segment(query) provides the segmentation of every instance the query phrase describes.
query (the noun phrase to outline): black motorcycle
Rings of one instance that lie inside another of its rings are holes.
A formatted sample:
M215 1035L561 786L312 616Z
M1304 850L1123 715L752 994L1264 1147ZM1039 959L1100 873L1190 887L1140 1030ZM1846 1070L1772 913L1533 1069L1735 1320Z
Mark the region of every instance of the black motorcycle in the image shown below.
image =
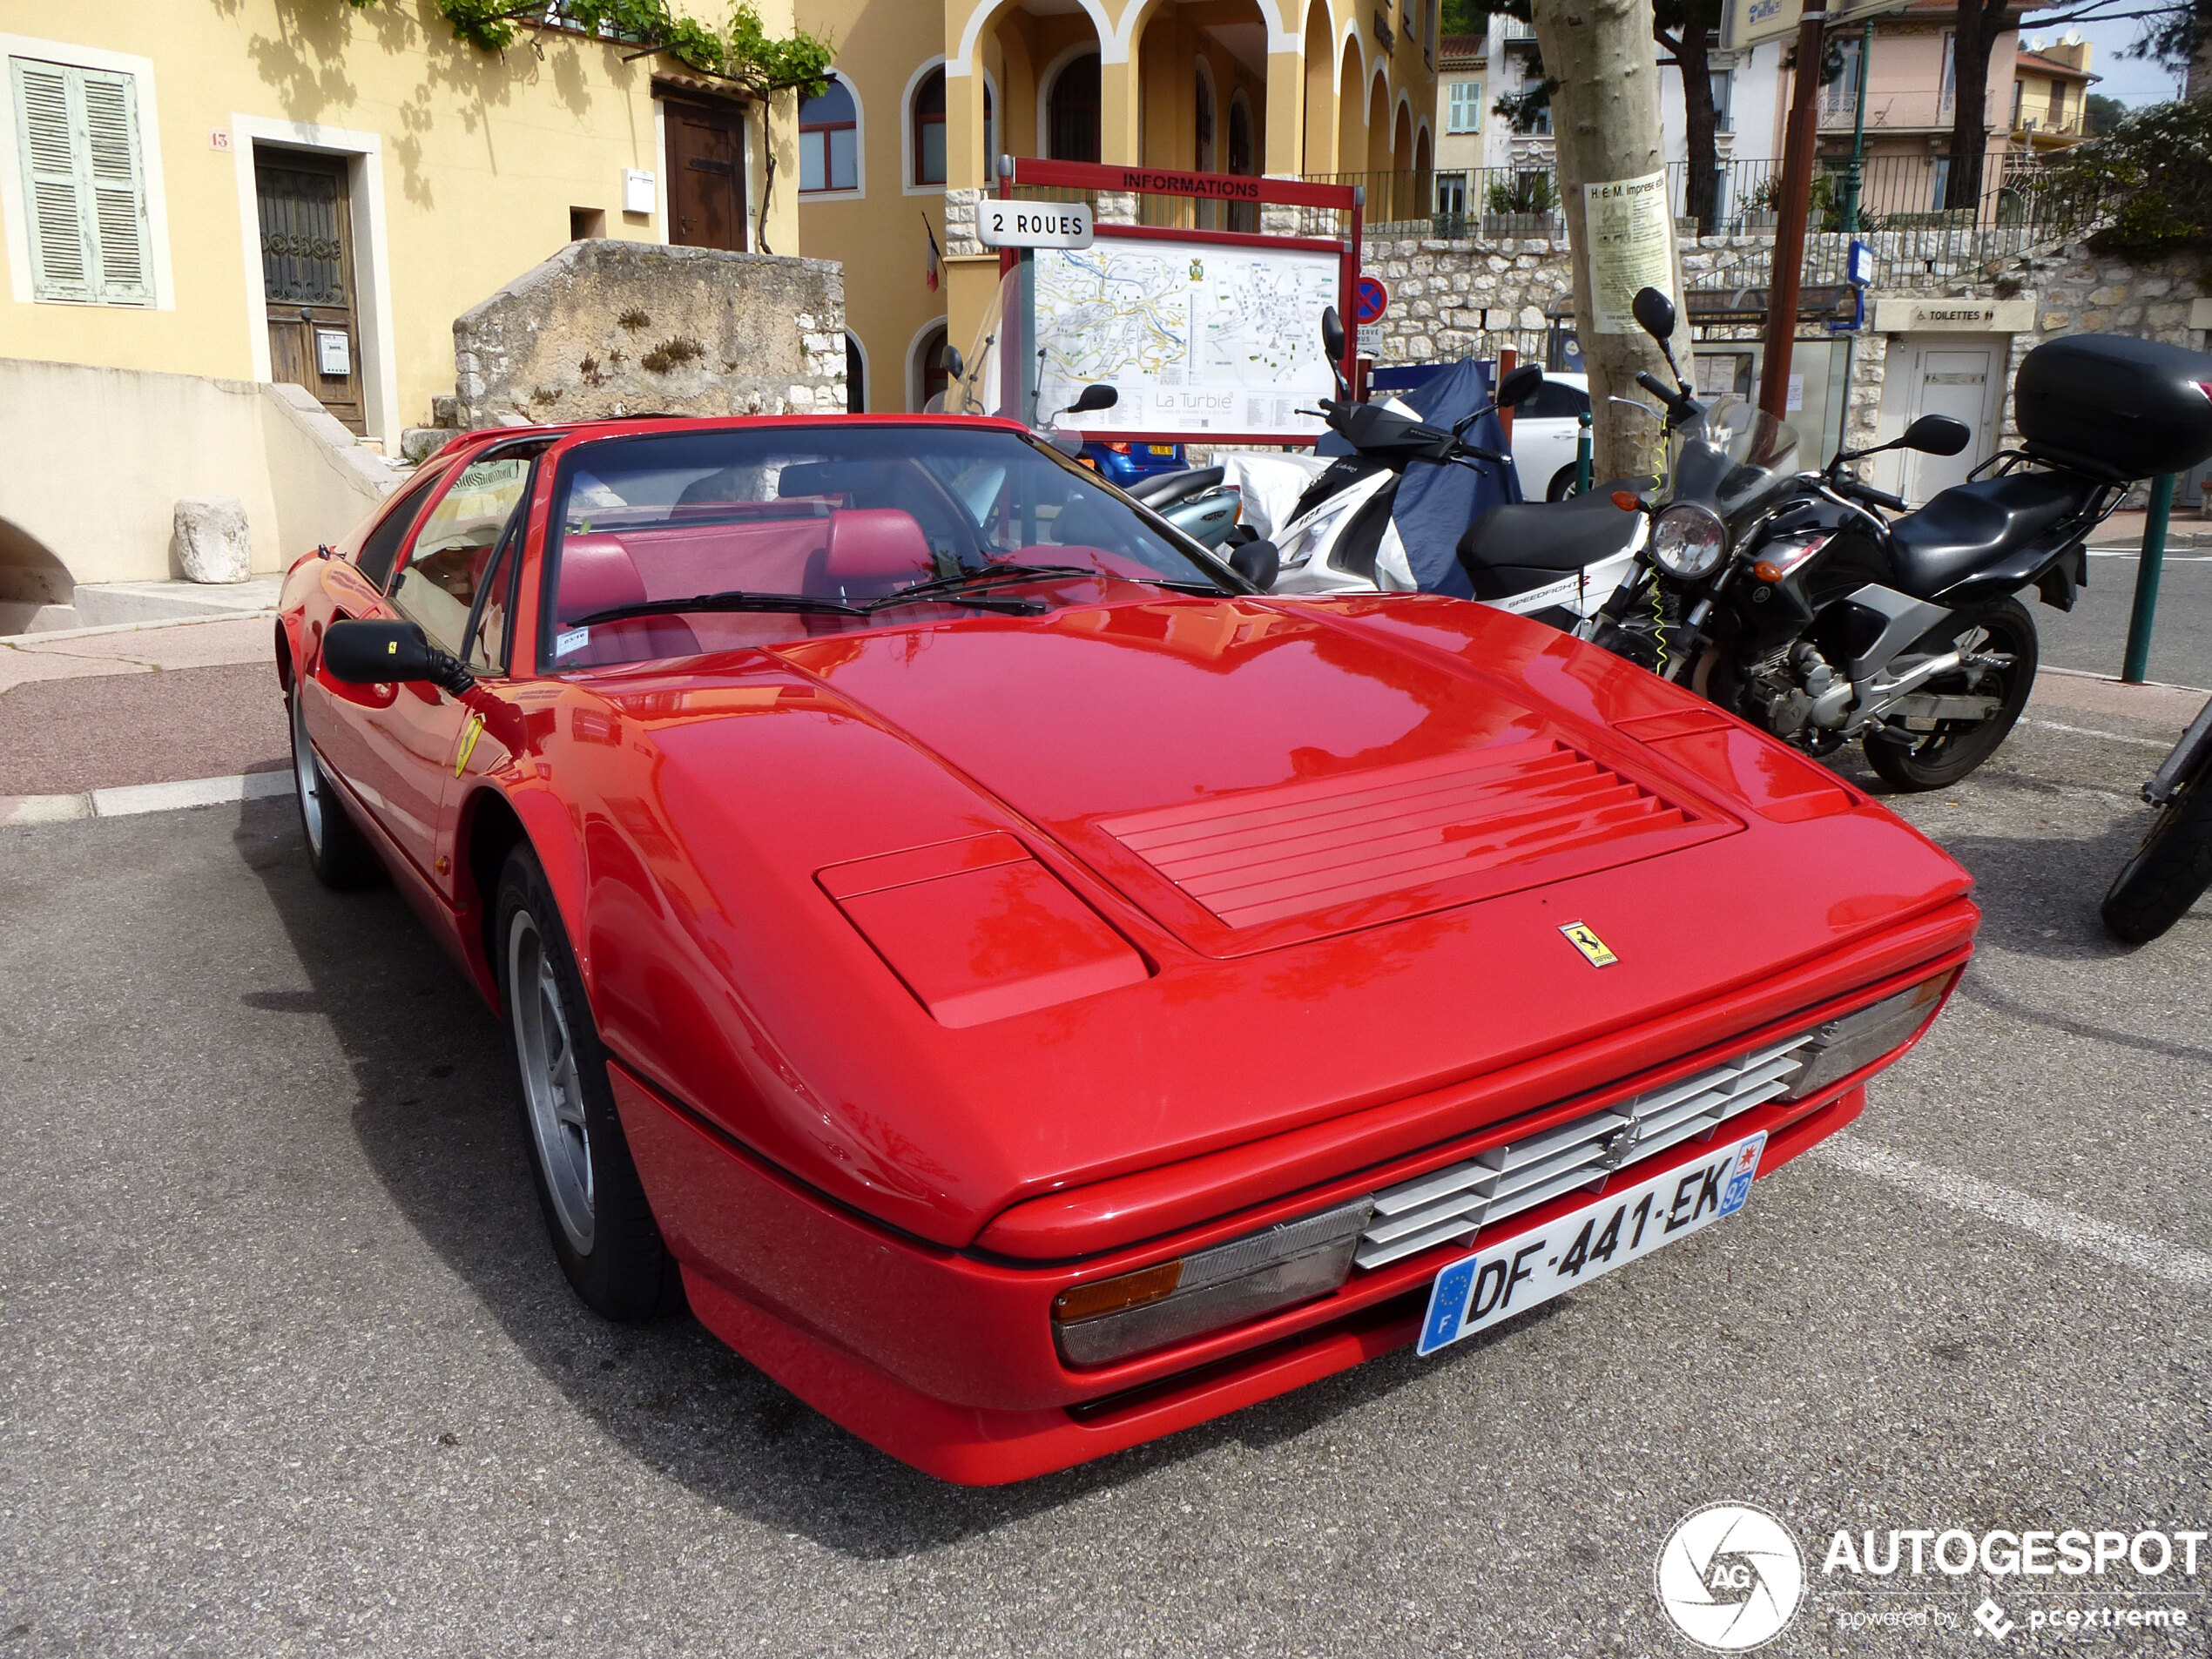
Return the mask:
M1647 288L1635 300L1636 320L1659 343L1677 382L1672 390L1648 372L1638 381L1664 403L1673 435L1667 498L1650 504L1651 541L1638 570L1602 611L1590 637L1819 756L1858 739L1872 768L1899 790L1942 788L1968 775L2000 745L2027 704L2039 660L2035 623L2015 595L2033 588L2046 603L2068 610L2087 578L2086 538L2134 482L2212 457L2212 356L2127 336L2072 336L2044 343L2024 360L2013 393L2022 448L2003 452L1918 509L1854 478L1847 463L1892 448L1956 455L1971 436L1959 421L1925 416L1893 442L1838 455L1821 471L1800 470L1794 431L1737 397L1697 401L1666 347L1676 319L1666 295Z
M2102 903L2101 917L2109 932L2126 943L2142 943L2161 936L2185 914L2212 883L2212 702L2208 702L2143 791L2143 798L2158 810L2139 848L2120 873Z

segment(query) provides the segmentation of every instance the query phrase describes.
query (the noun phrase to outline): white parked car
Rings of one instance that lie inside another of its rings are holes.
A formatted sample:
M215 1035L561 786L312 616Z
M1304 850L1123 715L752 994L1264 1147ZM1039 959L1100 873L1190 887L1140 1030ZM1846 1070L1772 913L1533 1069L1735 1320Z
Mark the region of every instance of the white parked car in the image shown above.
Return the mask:
M1583 374L1547 371L1544 384L1534 397L1514 412L1511 448L1522 496L1527 501L1561 501L1570 493L1575 482L1581 415L1589 408L1587 376Z

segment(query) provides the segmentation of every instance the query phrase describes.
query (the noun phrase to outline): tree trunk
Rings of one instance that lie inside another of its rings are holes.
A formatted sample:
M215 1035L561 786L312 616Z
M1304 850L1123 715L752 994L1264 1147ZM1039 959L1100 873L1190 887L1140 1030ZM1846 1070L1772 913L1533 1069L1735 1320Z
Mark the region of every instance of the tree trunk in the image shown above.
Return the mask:
M1686 172L1684 212L1696 219L1701 235L1714 232L1717 202L1718 155L1706 30L1695 10L1683 26L1678 44L1655 30L1655 38L1672 53L1682 79L1684 107Z
M2005 0L1958 0L1953 34L1954 123L1951 139L1950 166L1943 206L1946 209L1973 208L1980 202L1986 142L1986 112L1989 64L1995 41L2010 22Z
M1616 395L1649 401L1634 382L1637 371L1649 369L1666 377L1662 354L1639 329L1600 333L1585 186L1665 175L1656 64L1649 42L1649 0L1532 0L1532 20L1548 72L1558 83L1552 101L1555 153L1571 248L1578 336L1588 375L1595 428L1595 477L1597 481L1656 472L1660 458L1656 421L1608 401ZM1662 185L1658 215L1664 239L1665 289L1680 304L1679 259ZM1689 344L1686 318L1673 341L1678 360L1688 369ZM1627 297L1612 293L1609 309L1618 310Z

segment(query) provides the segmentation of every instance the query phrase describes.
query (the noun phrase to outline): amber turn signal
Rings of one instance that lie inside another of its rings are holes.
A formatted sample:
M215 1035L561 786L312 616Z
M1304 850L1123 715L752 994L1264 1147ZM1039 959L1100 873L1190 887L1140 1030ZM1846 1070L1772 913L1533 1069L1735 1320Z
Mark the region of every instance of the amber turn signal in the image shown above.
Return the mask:
M1618 509L1625 512L1639 511L1643 504L1640 497L1631 491L1621 489L1611 493L1610 499Z
M1778 583L1783 580L1785 573L1782 567L1766 560L1760 560L1753 566L1754 573L1760 582L1769 584Z
M1064 1323L1138 1306L1165 1298L1176 1290L1181 1279L1184 1264L1180 1258L1134 1272L1072 1287L1060 1293L1054 1300L1051 1312L1055 1321Z

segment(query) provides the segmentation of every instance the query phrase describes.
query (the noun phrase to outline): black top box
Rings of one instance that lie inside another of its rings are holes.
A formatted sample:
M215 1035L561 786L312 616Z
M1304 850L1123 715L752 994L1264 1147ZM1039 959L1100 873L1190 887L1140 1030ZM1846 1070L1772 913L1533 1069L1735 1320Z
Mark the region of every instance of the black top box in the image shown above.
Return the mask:
M2032 349L2020 363L2014 387L2015 422L2027 452L2039 461L2114 482L2183 472L2212 456L2212 356L2173 345L2125 335L2086 334L2056 338Z

